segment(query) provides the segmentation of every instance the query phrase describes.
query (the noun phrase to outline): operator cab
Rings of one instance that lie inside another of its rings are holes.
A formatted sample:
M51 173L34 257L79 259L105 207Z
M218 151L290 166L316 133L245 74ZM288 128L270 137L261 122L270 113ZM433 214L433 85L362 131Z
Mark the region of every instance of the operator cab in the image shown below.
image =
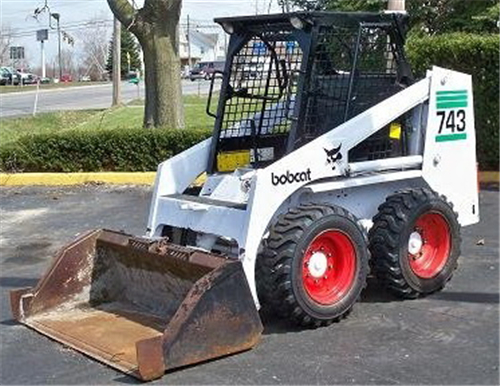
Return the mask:
M215 19L231 35L216 114L211 112L212 82L207 113L215 117L214 137L208 168L208 173L229 172L242 167L260 168L266 166L394 94L412 82L412 75L403 51L406 17L402 14L303 12L297 13ZM357 161L404 155L403 135L392 139L388 127L351 151L350 158Z

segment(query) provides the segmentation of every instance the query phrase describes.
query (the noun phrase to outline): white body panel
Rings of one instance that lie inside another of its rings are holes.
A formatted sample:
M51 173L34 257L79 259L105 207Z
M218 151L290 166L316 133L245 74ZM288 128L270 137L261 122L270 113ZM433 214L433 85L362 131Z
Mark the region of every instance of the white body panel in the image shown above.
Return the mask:
M471 76L435 67L432 72L432 80L430 92L429 111L426 131L423 170L424 178L432 189L444 195L454 204L454 209L459 213L459 221L463 226L479 222L479 208L477 186L476 147L473 104L472 82ZM445 120L441 125L441 119Z
M357 216L368 229L372 225L371 219L387 196L403 188L429 187L451 200L463 226L478 222L478 199L471 81L469 76L435 67L427 77L303 146L263 169L238 171L232 174L209 176L200 196L196 200L178 195L205 169L208 162L210 140L205 141L161 164L158 171L149 221L149 236L158 238L164 225L168 225L232 239L238 243L239 252L254 299L258 307L254 273L256 259L261 242L274 218L288 208L304 202L326 202L344 207ZM348 151L377 131L412 109L414 126L409 142L411 156L355 163L349 163ZM460 139L446 141L436 140L440 122L437 107L446 106L446 111L455 111L452 104L435 104L438 91L447 100L447 90L460 90L459 95L469 95L459 119L464 113L465 137L460 123Z

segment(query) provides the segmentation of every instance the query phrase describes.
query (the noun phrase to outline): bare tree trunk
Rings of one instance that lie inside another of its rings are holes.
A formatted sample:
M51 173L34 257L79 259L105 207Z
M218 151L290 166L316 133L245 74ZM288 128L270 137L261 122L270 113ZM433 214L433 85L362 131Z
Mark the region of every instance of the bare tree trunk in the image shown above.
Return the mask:
M146 37L143 42L139 38L139 41L143 49L145 72L145 107L143 124L145 128L150 128L155 126L155 119L157 107L156 108L157 80L155 66L155 59L154 50L152 42L148 42Z
M144 123L145 127L155 127L184 128L184 118L180 72L180 61L178 49L178 25L180 16L181 0L146 0L142 9L134 10L128 0L107 0L116 17L138 38L144 53L146 94Z
M121 89L120 91L121 82L121 25L118 19L116 18L114 19L113 42L113 64L112 69L113 91L112 106L118 106L121 102Z

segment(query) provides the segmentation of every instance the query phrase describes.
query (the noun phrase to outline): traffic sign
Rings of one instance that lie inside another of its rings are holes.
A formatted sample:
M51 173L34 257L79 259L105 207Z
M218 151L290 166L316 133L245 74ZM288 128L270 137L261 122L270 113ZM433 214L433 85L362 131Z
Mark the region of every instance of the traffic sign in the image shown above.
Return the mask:
M11 46L10 49L10 59L13 60L23 60L25 57L24 47L22 46Z
M48 40L48 29L41 29L36 31L37 41L43 41Z

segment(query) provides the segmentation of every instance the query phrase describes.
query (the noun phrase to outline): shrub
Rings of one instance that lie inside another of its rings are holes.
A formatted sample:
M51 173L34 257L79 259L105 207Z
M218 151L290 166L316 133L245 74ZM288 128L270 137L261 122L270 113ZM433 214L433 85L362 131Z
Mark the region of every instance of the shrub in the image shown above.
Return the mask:
M159 163L205 139L211 135L210 130L179 130L161 129L149 130L138 128L136 129L83 131L73 130L54 133L22 136L18 140L0 147L0 170L11 172L68 172L91 171L154 171Z
M477 154L479 163L482 170L499 170L499 47L500 39L498 35L482 35L459 33L454 33L424 37L413 37L408 40L406 50L416 76L425 76L425 71L435 65L470 74L473 80L475 121L477 140Z

